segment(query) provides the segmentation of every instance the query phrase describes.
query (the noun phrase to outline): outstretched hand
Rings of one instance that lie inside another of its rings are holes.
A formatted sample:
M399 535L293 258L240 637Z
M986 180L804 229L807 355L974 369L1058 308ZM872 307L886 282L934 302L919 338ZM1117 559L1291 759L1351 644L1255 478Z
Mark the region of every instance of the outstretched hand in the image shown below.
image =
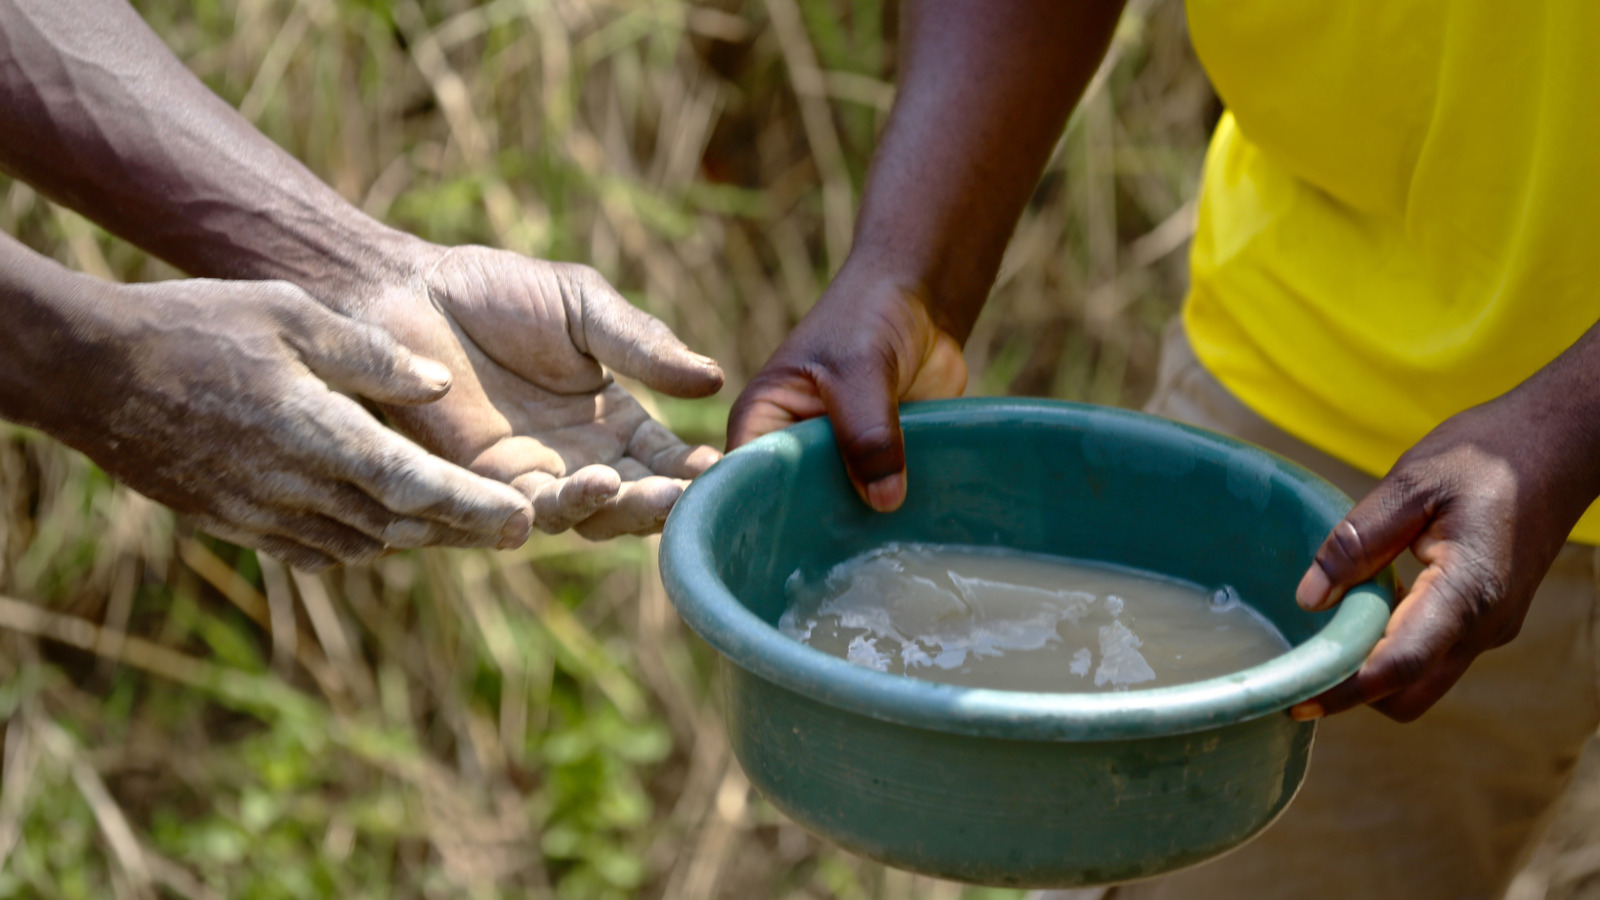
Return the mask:
M204 529L237 543L262 549L300 568L315 570L334 564L368 562L389 547L520 545L527 537L531 515L525 498L509 488L441 460L391 430L334 387L400 409L437 400L451 386L448 369L409 351L380 329L337 315L293 285L281 282L236 282L193 279L118 287L78 276L73 291L95 296L60 298L78 307L72 339L48 365L48 405L33 422L87 454L115 477L148 496L194 518Z
M613 380L606 367L674 397L703 397L718 391L723 375L715 361L691 352L663 323L632 306L593 270L585 266L534 260L511 252L472 246L451 248L423 245L412 281L382 286L372 299L350 310L357 318L383 327L414 352L445 363L455 378L447 396L425 406L385 405L385 411L400 430L448 460L516 488L532 501L535 526L549 533L571 528L592 539L657 531L687 482L721 457L713 447L690 446L648 415L639 402Z
M747 386L733 405L728 426L728 449L806 419L826 414L830 418L850 479L863 500L878 511L893 511L905 501L907 484L904 444L897 410L898 402L958 396L965 388L967 372L958 341L935 323L919 293L885 278L862 275L847 265L813 308Z
M1518 633L1536 589L1594 494L1582 487L1592 481L1593 458L1572 435L1572 416L1551 410L1548 395L1532 384L1448 419L1400 458L1385 478L1331 531L1297 589L1300 605L1314 611L1332 606L1352 587L1372 577L1409 548L1426 567L1399 603L1381 639L1355 676L1291 710L1294 718L1311 719L1368 703L1397 721L1411 721L1424 713L1457 682L1477 655L1508 642Z

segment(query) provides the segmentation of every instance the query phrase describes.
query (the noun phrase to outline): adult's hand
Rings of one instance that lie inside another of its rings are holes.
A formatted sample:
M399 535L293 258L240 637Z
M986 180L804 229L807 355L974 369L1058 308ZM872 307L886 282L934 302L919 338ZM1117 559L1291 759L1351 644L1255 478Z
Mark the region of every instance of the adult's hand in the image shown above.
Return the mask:
M527 501L516 491L435 457L382 424L338 387L374 401L409 409L436 401L451 386L447 368L408 351L382 329L340 316L288 283L185 280L119 287L82 276L43 279L48 288L10 294L15 352L7 354L4 413L74 445L123 483L193 518L208 531L310 570L371 560L386 549L441 544L455 546L515 546L526 539L532 517ZM47 306L31 302L49 294Z
M1426 567L1397 606L1386 632L1356 675L1326 693L1291 709L1291 715L1306 720L1367 703L1397 721L1413 721L1435 703L1459 680L1477 655L1509 642L1518 632L1535 591L1579 517L1596 495L1596 431L1592 409L1597 387L1586 372L1596 349L1593 331L1563 357L1508 394L1446 420L1400 458L1385 478L1331 531L1298 588L1297 599L1305 609L1320 610L1335 605L1347 590L1376 574L1409 548Z
M713 447L688 445L648 415L639 402L613 380L606 367L674 397L701 397L717 392L724 376L716 363L689 350L663 323L632 306L592 269L578 265L540 261L509 252L474 246L446 248L419 242L407 255L416 261L415 274L379 284L370 299L350 307L356 317L384 328L415 352L445 363L455 377L450 394L426 406L386 405L386 412L400 429L445 458L518 489L533 502L535 526L550 533L571 528L592 539L657 531L689 480L721 457Z
M680 397L714 393L722 378L715 364L686 350L662 324L634 310L593 272L479 248L447 250L386 228L355 208L221 101L184 67L126 4L84 0L0 0L0 46L14 58L0 68L0 127L31 136L28 141L0 141L0 167L191 274L227 279L280 280L299 285L330 308L390 331L412 350L446 364L457 380L446 399L419 409L384 400L385 410L402 430L451 461L513 484L534 501L539 527L551 532L572 526L590 537L657 530L685 481L718 458L715 450L684 447L605 374L602 364Z
M594 276L474 250L447 254L419 275L415 247L372 221L253 128L184 68L126 4L81 0L0 0L0 42L13 64L0 67L0 125L31 139L0 143L0 167L189 273L213 277L291 281L336 309L391 329L415 351L440 356L458 380L450 396L424 413L390 410L397 424L451 459L515 482L534 498L541 528L577 527L592 537L655 528L686 477L714 459L713 451L684 452L644 418L630 397L603 380L595 360L672 392L699 395L714 389L714 368L688 363L654 325L646 328ZM855 477L876 507L893 508L904 495L894 400L957 393L964 379L955 345L967 336L998 269L1005 245L1074 103L1105 53L1122 0L1065 4L1048 0L970 0L960 3L906 3L897 100L873 167L854 244L861 260L896 278L870 277L862 263L848 264L858 287L830 289L825 308L838 310L841 327L812 314L783 357L801 370L827 359L830 378L787 378L797 398L811 392L824 409L843 410L843 394L863 393L850 407L879 412L850 417L861 445L848 451ZM736 442L806 410L774 384L756 418L737 422ZM572 352L541 361L533 351L564 335ZM859 371L879 373L861 387L837 377ZM825 352L824 344L837 338L850 350ZM776 362L766 380L785 382ZM447 329L461 345L450 354Z
M968 374L958 341L935 323L920 291L857 266L848 265L732 405L727 441L730 450L771 431L824 414L831 419L850 479L863 500L878 511L891 511L904 503L907 487L904 446L897 409L898 402L958 396L964 389Z

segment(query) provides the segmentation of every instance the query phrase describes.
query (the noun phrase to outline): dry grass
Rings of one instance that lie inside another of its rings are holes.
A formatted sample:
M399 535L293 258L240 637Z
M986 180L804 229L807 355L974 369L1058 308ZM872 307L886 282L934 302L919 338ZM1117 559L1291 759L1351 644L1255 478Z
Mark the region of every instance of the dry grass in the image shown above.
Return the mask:
M0 434L0 715L4 720L0 816L0 897L375 897L947 898L1001 896L888 871L823 846L754 797L729 755L712 686L713 661L672 614L655 571L655 541L537 537L520 553L418 552L313 579L198 534L43 437L15 430ZM691 404L653 397L659 414L690 437L719 442L728 400L808 307L848 249L850 224L875 134L892 99L893 7L873 0L612 0L399 0L391 5L348 0L140 1L139 8L196 72L272 136L368 212L441 242L477 241L590 264L729 370L732 383L720 400ZM1198 165L1217 106L1189 51L1177 0L1134 1L1106 65L1021 224L992 302L968 347L974 389L1135 404L1150 387L1158 330L1179 302ZM15 184L0 182L0 227L83 270L134 281L176 274ZM1592 843L1551 858L1588 879Z

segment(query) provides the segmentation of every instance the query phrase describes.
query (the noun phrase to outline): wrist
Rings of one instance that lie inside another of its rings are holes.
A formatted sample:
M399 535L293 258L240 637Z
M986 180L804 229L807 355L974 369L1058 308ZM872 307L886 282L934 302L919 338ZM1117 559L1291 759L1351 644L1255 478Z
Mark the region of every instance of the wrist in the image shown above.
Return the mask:
M1558 507L1570 506L1574 521L1600 494L1600 382L1600 345L1593 330L1568 351L1494 403L1510 403L1520 421L1506 430L1520 446L1514 455L1548 473L1548 503Z
M885 292L871 291L876 296L893 296L907 303L915 303L933 326L950 336L959 346L964 344L987 297L988 281L976 284L970 279L956 276L929 255L911 253L905 248L859 240L834 280L835 285L869 284L886 285L892 290ZM855 291L838 291L831 286L827 295L839 295L847 303L857 302L847 297Z
M116 359L130 354L119 339L120 287L67 269L28 252L32 259L16 260L6 252L4 283L0 287L6 319L4 328L0 328L0 418L40 429L72 444L71 430L93 410L102 407L105 391L95 387L108 381L103 375Z
M285 280L297 285L334 311L355 317L391 289L413 285L420 279L443 248L377 221L352 208L323 216L313 223L294 218L271 228L263 239L263 248L252 253L249 261L227 276Z

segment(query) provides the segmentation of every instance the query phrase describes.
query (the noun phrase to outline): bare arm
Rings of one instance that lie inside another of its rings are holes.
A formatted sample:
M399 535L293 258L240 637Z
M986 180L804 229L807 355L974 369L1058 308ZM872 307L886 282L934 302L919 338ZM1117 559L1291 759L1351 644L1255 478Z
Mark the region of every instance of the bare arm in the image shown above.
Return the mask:
M0 167L144 249L194 275L219 278L286 279L303 285L397 265L409 240L360 213L291 156L272 143L192 75L124 0L0 0L0 134ZM353 299L348 292L328 291L322 298L343 311Z
M592 270L478 248L444 248L389 228L359 212L204 87L121 0L0 0L0 133L18 137L0 142L0 166L151 252L195 274L216 278L289 280L331 308L386 330L411 350L447 365L454 380L447 396L420 407L385 406L396 426L445 459L519 488L532 502L538 527L553 531L573 527L592 537L656 530L688 479L719 458L714 449L689 447L656 423L610 377L607 366L679 397L715 393L723 376L714 362L691 352L658 321L633 308Z
M432 402L449 388L449 373L439 364L414 356L383 331L336 314L284 281L181 280L124 287L72 272L0 234L0 395L0 417L35 427L80 450L121 481L195 519L213 533L272 553L303 569L372 559L389 546L512 546L524 540L530 524L526 501L513 490L442 461L376 422L361 406L329 385L382 402L405 405Z
M965 0L954 2L921 0L904 5L900 91L872 165L851 255L828 290L736 402L730 421L730 447L824 412L832 419L852 479L865 500L879 510L896 509L905 496L904 451L895 407L898 401L960 394L967 376L959 351L987 297L1010 235L1073 108L1102 58L1123 4L1118 0Z

